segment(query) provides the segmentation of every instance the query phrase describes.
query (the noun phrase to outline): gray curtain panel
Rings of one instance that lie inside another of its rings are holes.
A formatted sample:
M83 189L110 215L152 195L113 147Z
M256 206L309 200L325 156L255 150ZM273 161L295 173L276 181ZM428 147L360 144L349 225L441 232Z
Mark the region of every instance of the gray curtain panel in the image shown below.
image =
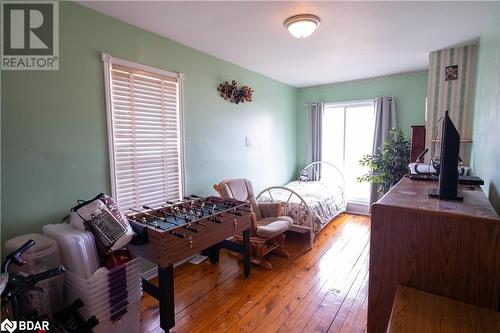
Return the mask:
M322 138L322 125L324 106L324 102L317 102L315 103L310 103L306 105L308 113L309 125L309 133L308 156L308 161L311 162L322 161L322 146L321 142ZM309 180L319 180L321 171L320 165L316 165L313 167L316 171L316 173L312 169L309 176Z
M384 142L389 132L392 128L396 128L396 105L394 97L390 96L391 97L375 97L375 122L374 137L373 144L372 153L375 153L378 147L380 147ZM370 210L371 208L371 204L377 201L382 195L377 191L377 185L371 185L370 202Z

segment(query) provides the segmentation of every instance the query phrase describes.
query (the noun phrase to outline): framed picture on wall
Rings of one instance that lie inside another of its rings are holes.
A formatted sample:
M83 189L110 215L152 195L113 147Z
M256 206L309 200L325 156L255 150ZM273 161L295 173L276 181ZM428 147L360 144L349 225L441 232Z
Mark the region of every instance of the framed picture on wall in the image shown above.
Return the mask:
M445 69L445 81L457 80L458 78L458 65L452 65L450 66L446 66Z

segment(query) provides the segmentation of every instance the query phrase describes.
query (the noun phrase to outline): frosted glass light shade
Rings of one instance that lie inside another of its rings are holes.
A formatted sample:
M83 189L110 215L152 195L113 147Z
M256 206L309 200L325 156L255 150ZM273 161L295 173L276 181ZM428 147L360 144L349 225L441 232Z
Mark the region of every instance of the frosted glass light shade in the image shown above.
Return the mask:
M297 38L305 38L311 35L319 25L320 21L319 17L309 14L302 14L300 15L296 15L289 18L285 20L284 25L293 36Z

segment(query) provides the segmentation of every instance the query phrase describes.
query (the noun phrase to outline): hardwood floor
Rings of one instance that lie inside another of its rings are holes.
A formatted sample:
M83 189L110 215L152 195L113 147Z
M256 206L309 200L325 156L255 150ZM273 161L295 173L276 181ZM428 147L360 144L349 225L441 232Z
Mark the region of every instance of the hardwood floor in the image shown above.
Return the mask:
M175 269L175 284L176 326L170 331L178 332L365 332L366 328L368 281L368 258L370 221L368 217L347 214L343 214L334 220L318 234L312 250L306 251L308 236L294 233L287 235L286 245L292 257L288 260L271 254L267 257L274 267L270 272L254 265L249 279L243 278L241 263L230 252L221 252L220 264L213 265L206 261L198 265L185 264ZM159 323L158 303L152 297L145 295L141 302L141 327L143 332L162 332Z

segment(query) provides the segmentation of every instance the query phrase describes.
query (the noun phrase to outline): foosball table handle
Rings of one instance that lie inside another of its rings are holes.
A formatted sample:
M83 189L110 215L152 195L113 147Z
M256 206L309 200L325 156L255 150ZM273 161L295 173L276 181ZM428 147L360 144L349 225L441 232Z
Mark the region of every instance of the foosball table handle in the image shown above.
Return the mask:
M199 229L194 228L190 226L185 226L185 230L186 229L189 231L194 233L198 233L199 231Z
M186 238L186 235L175 231L170 231L171 234L179 238Z
M214 217L212 218L208 218L208 220L215 223L220 224L222 223L222 221Z

